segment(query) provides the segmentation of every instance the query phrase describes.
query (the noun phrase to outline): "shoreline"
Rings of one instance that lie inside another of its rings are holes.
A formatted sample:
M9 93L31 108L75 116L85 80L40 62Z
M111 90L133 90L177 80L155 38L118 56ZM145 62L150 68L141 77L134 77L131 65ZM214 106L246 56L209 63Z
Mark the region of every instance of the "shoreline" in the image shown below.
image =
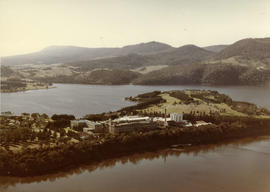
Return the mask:
M188 90L187 92L183 91L173 91L167 92L155 91L141 94L135 97L129 97L138 104L112 112L97 114L90 114L85 116L81 123L90 123L96 125L91 133L87 134L88 132L81 127L74 126L77 121L74 115L69 115L65 114L49 116L45 114L32 113L31 115L26 113L21 116L1 116L1 123L3 123L3 129L0 136L1 146L3 150L0 151L0 175L24 177L51 174L76 168L82 165L89 165L98 163L108 159L119 158L137 153L154 151L164 149L171 147L183 150L193 147L200 146L207 144L218 144L224 142L231 142L240 139L266 135L270 135L270 111L258 108L253 104L233 101L228 95L220 94L216 91L204 91ZM185 105L200 105L199 101L217 105L221 103L240 111L236 111L229 116L222 114L222 111L215 113L211 111L209 113L195 112L185 112L182 117L182 121L171 120L171 122L166 124L155 120L139 123L136 129L136 123L127 124L114 122L113 128L111 119L119 121L122 117L139 114L145 118L156 117L163 117L165 114L141 111L154 106L161 110L161 105L169 106L173 103L175 103L175 99ZM237 112L246 112L245 116L237 116ZM129 126L121 130L117 132L117 127L123 126ZM261 118L261 115L267 115L268 118ZM205 123L201 125L196 124L200 121ZM237 108L238 104L241 108Z
M207 144L194 146L190 146L183 148L175 148L171 147L162 149L143 152L138 152L128 155L124 155L120 157L116 158L112 158L104 160L103 161L90 164L82 164L78 166L65 169L52 173L40 175L32 176L25 176L21 177L15 176L0 176L0 180L3 179L13 179L11 185L18 182L22 183L26 183L30 182L29 179L34 179L34 182L39 182L46 181L51 178L56 179L63 177L67 177L67 176L75 174L79 174L85 171L91 172L101 167L103 168L110 167L115 164L119 162L123 163L130 162L136 164L142 160L146 159L147 160L149 159L162 157L171 155L175 155L179 156L183 153L185 154L202 152L206 151L210 151L220 147L225 147L229 145L234 145L239 146L247 144L250 144L254 142L263 141L270 138L270 134L267 135L259 136L242 138L229 141L223 141L218 143L212 144ZM8 183L3 182L7 185ZM1 181L0 184L1 187Z
M137 153L152 152L169 148L173 145L181 145L180 149L186 150L192 147L200 147L205 145L218 144L216 145L226 142L236 142L242 139L270 135L270 120L261 120L255 124L260 124L260 126L256 128L252 126L245 128L241 128L237 131L232 126L229 131L224 132L219 130L222 126L215 129L210 129L206 128L199 131L188 131L190 130L181 131L178 129L168 129L161 132L154 131L152 136L148 134L143 138L132 135L127 135L127 139L124 143L120 136L109 140L99 144L91 144L86 142L75 144L67 144L63 150L63 145L59 146L54 155L49 158L45 157L44 162L45 164L37 169L33 168L38 165L35 165L35 161L30 163L30 167L22 169L15 168L15 171L9 166L5 166L5 170L2 170L0 176L7 176L16 177L41 176L51 174L56 174L60 172L65 172L86 165L90 166L111 159L132 155ZM45 148L44 149L34 150L30 152L28 151L16 154L9 154L8 156L14 160L19 157L22 160L33 155L38 156L49 150ZM78 157L74 160L68 160L66 155L70 156L70 155ZM75 149L80 145L81 150Z
M40 90L49 89L56 88L56 86L52 86L44 87L46 86L42 86L40 87L29 88L23 89L14 90L4 91L0 91L0 93L9 93L24 92L34 90Z

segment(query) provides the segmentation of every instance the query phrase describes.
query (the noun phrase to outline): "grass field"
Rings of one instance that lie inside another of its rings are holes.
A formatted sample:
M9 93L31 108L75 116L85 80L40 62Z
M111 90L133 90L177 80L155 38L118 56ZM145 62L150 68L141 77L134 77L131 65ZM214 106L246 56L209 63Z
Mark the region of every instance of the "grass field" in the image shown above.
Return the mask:
M165 92L166 93L162 93L158 96L161 96L167 102L161 104L153 105L150 106L145 109L140 110L147 113L160 113L164 114L165 110L165 108L167 109L167 113L187 113L194 112L198 114L202 114L219 113L220 115L237 116L248 116L248 115L241 112L239 112L233 109L228 105L224 103L207 103L204 101L198 98L193 98L194 101L198 101L196 103L184 104L184 102L174 97L170 96L170 94ZM270 116L264 115L259 115L255 117L262 118L270 118ZM189 90L188 90L184 93L190 96L193 91ZM211 96L207 96L207 98L212 99L216 98L214 96L210 95ZM198 90L197 93L199 92Z

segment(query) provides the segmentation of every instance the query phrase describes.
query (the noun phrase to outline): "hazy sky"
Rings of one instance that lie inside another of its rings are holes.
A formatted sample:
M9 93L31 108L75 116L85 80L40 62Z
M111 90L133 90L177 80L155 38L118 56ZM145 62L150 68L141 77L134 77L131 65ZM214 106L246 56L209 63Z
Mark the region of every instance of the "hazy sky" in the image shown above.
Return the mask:
M47 46L54 45L72 45L90 47L116 47L143 42L154 41L152 40L163 42L177 47L187 44L195 44L199 46L205 46L215 44L228 44L247 37L270 37L270 0L0 0L0 56L9 55L20 54L39 50Z

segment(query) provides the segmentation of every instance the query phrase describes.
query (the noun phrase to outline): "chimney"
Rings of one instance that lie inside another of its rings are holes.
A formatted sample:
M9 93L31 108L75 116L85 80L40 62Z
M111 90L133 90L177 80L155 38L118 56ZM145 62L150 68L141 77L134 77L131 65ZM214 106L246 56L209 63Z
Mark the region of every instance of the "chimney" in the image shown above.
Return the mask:
M167 119L167 109L165 107L165 119L164 126L167 127L168 126Z
M112 121L110 117L109 122L109 132L112 132Z

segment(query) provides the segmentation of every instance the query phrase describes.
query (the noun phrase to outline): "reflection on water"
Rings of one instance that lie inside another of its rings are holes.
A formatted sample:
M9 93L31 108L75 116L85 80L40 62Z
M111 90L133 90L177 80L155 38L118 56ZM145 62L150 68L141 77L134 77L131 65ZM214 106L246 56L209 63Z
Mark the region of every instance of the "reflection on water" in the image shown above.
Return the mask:
M34 191L109 191L148 191L178 191L181 189L185 191L269 191L270 168L269 164L270 156L270 137L259 137L255 139L245 139L232 143L224 143L216 145L212 145L196 146L185 149L168 149L152 152L138 153L133 155L115 159L107 160L94 165L84 166L67 172L50 175L35 177L20 178L8 177L0 177L0 191L25 191L29 192Z

